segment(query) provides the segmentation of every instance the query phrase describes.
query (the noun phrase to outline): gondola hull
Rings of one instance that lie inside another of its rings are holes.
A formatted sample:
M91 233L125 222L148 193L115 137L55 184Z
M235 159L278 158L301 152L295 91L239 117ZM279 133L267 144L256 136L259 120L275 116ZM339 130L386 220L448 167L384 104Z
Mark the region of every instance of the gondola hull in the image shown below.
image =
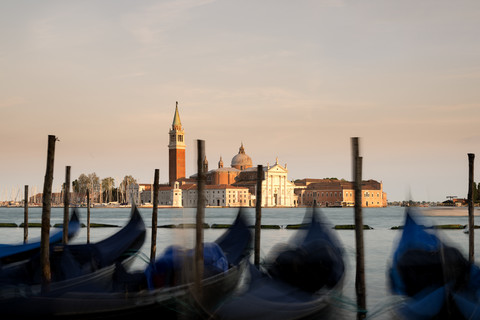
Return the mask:
M329 312L330 300L331 295L338 293L342 290L345 268L343 257L343 250L338 239L327 223L322 220L318 212L314 211L305 229L299 232L286 250L279 253L275 260L276 267L260 271L255 267L251 265L249 269L250 280L244 291L230 299L216 310L215 317L219 319L239 320L244 319L306 319L319 316L323 313ZM326 278L322 278L325 274Z
M52 272L52 280L47 286L42 286L39 276L39 256L33 257L27 261L17 264L10 265L0 271L0 308L3 318L13 318L33 316L37 313L45 314L41 309L49 309L49 303L38 303L43 299L47 300L59 297L64 294L73 290L110 290L112 286L111 280L116 270L116 264L121 264L127 267L133 262L136 254L144 242L146 230L144 223L136 207L128 224L115 234L97 243L91 244L81 244L52 246L53 252L50 253L50 261L53 265Z
M418 224L417 220L422 216L408 208L402 235L394 252L392 261L388 273L391 290L393 294L403 297L403 301L393 310L393 315L400 319L479 319L480 313L475 311L480 308L479 292L480 284L480 272L476 266L469 263L458 249L449 245L434 232L429 232L425 226Z
M151 289L145 288L139 290L131 289L132 283L126 284L125 280L138 276L144 277L146 272L129 273L118 263L108 276L102 276L95 280L87 277L84 284L80 283L57 290L53 290L48 294L27 295L25 298L17 294L14 299L0 301L0 306L3 315L9 315L13 317L32 318L40 316L51 318L80 319L130 319L134 316L150 315L154 312L161 315L162 319L182 318L186 319L199 318L209 318L219 302L234 290L238 284L250 254L252 236L248 226L239 215L233 226L215 242L224 252L230 263L228 270L205 278L201 281L201 296L197 295L193 283L189 282L182 284ZM28 305L28 308L21 308L22 305Z
M40 251L40 239L32 239L26 243L16 244L0 244L0 266L4 266L12 263L16 263L20 261L28 259ZM74 211L68 224L68 239L72 238L77 234L80 229L80 224L78 214ZM49 243L52 245L60 243L63 239L63 230L56 230L49 236Z
M233 291L237 286L246 262L240 264L229 269L226 273L220 274L204 280L202 284L203 297L199 300L195 298L193 283L175 287L164 288L151 291L145 290L138 292L94 292L70 291L59 296L51 297L47 295L24 298L19 298L10 301L8 306L2 306L5 316L10 313L12 317L31 318L45 317L63 319L132 319L133 316L138 317L154 314L161 314L163 319L176 319L180 318L189 319L211 318L210 313L218 302ZM28 303L28 308L24 307Z

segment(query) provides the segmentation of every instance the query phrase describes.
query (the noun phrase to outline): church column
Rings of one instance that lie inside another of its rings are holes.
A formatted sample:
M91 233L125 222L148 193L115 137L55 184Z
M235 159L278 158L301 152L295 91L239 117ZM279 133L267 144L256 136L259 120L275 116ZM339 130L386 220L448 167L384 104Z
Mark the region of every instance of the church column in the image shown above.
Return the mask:
M269 176L268 171L266 171L265 176L265 195L262 195L263 198L264 196L265 202L265 206L268 207L269 205L268 201L269 197Z

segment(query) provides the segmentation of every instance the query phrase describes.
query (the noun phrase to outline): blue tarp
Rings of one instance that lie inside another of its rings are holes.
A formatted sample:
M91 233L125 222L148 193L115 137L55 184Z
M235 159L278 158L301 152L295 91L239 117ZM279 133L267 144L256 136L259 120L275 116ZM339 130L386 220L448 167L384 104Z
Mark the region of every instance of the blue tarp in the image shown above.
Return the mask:
M166 248L164 252L160 257L156 259L155 263L148 266L145 271L149 290L166 285L172 285L175 280L175 273L181 269L186 259L193 259L195 253L194 249L186 250L179 246L172 245ZM204 243L204 275L210 275L227 271L228 267L228 261L220 246L216 243L212 242L213 243Z

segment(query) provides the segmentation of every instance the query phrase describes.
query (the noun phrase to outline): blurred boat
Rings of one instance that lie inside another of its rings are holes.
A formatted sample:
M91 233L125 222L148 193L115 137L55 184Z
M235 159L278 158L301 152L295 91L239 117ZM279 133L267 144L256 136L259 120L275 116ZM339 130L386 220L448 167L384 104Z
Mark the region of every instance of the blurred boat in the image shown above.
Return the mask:
M42 293L40 255L36 254L28 260L6 266L0 272L0 308L2 312L2 318L22 318L30 314L37 307L43 308L49 305L38 302L47 297L58 296L75 288L76 290L87 289L103 290L111 286L111 278L116 269L116 264L121 263L129 265L144 242L146 230L144 222L136 208L132 208L130 220L123 228L108 238L93 244L61 244L51 245L49 254L51 274L51 282Z
M67 290L50 291L47 295L36 295L23 299L17 299L16 306L10 306L6 309L0 304L2 315L9 314L26 318L35 317L79 319L130 319L134 317L157 315L163 319L174 318L209 318L211 311L237 287L250 255L252 235L244 216L240 211L235 221L227 231L213 243L204 243L204 277L201 283L201 295L197 295L194 286L192 269L194 260L194 250L188 250L175 246L170 247L143 271L129 272L117 262L115 272L109 279L109 288L99 288L95 285L72 287ZM27 307L18 309L22 304Z
M480 270L476 265L470 264L457 248L447 245L447 241L441 238L436 229L428 229L417 222L422 217L411 209L407 209L405 224L400 240L394 253L389 272L390 286L392 293L404 297L402 302L394 311L396 317L404 319L480 319Z
M232 297L217 309L215 313L215 319L298 319L310 317L318 317L328 312L328 307L331 303L331 295L341 292L345 271L345 265L343 257L343 250L335 233L318 211L314 208L312 212L307 212L303 226L290 241L288 245L273 251L265 269L259 270L251 264L250 269L250 280L241 293Z
M29 258L40 250L40 238L31 240L26 243L12 244L0 244L0 266L4 266L8 264L18 262ZM78 215L76 211L73 211L68 224L68 239L72 239L76 235L80 229L80 224ZM50 244L55 244L60 243L63 239L63 228L56 231L51 234L49 240Z

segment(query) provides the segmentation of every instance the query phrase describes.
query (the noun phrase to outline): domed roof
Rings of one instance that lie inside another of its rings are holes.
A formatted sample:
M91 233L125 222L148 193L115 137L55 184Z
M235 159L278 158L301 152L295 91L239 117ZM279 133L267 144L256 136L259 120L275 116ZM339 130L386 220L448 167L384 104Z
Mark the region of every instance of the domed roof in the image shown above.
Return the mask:
M252 167L252 161L250 157L246 154L242 143L240 148L239 149L239 153L233 157L231 163L231 167L243 170L244 169Z

